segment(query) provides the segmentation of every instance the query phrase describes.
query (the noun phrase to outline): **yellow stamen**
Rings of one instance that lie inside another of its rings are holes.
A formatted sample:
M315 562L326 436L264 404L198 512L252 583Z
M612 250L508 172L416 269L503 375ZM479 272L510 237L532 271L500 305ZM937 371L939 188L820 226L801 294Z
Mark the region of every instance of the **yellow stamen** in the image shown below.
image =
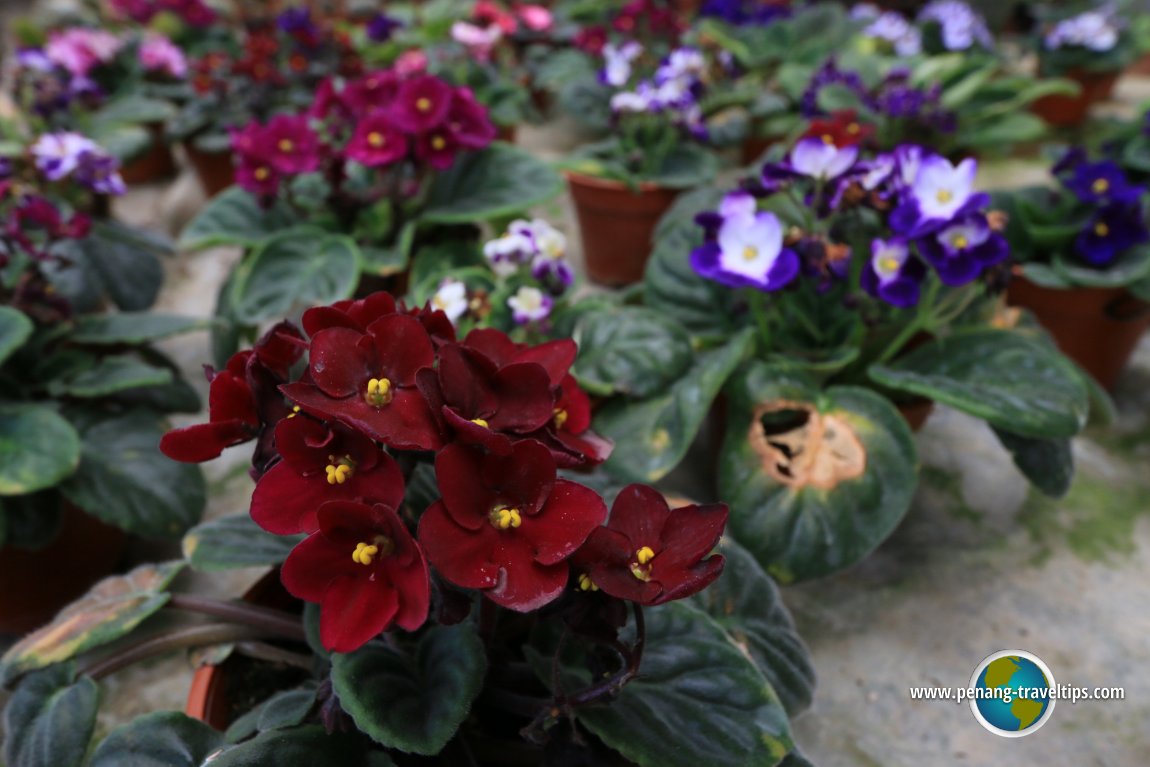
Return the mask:
M568 412L565 409L557 408L553 410L553 421L556 429L562 429L566 422L569 416Z
M645 546L636 551L636 559L640 565L646 565L654 558L655 554L653 550L649 547Z
M484 428L489 428L489 422L482 418L471 419L471 422L480 426Z
M330 464L326 466L326 474L328 485L344 484L354 474L355 464L348 455L338 459L333 456L329 456Z
M270 174L268 169L265 167L259 167L254 171L254 175L257 180L262 181L267 179Z
M860 124L853 122L847 126L847 132L852 135L855 135L859 133L861 129Z
M519 528L522 523L521 515L518 509L505 507L497 507L490 512L489 519L492 525L498 529L502 530L506 530L510 528Z
M369 132L367 139L370 146L375 148L379 148L385 145L386 141L385 137L378 131Z
M392 401L394 394L390 380L386 378L372 378L367 383L367 388L364 396L365 400L368 404L378 408L385 406Z
M969 244L969 240L964 236L960 235L955 237L953 241L953 245L959 249L963 249L967 248Z
M278 149L282 152L291 152L294 148L294 144L291 140L287 139L281 139L278 144Z
M293 418L297 416L301 410L300 406L297 405L292 407L292 412L288 414L287 418Z
M645 546L636 551L635 555L636 561L632 563L630 569L633 576L637 579L644 582L649 582L651 575L651 571L650 562L655 558L655 552L649 547Z
M754 261L759 255L758 249L752 246L745 246L742 255L745 261Z
M1110 182L1105 178L1097 178L1092 185L1092 190L1096 195L1101 195L1107 192L1110 187Z
M953 194L950 190L942 189L936 193L936 200L941 204L945 204L949 202L953 199Z
M1104 222L1099 222L1095 224L1094 230L1095 234L1100 237L1105 237L1109 235L1110 231L1109 226Z
M436 134L431 140L431 145L434 150L439 151L443 150L446 145L446 142L444 138Z
M358 542L355 550L352 554L352 560L358 564L367 565L372 564L373 559L379 552L379 546L372 544L372 545L362 542Z
M900 265L899 261L891 256L880 260L880 267L883 272L888 274L895 272L899 269Z
M430 99L422 97L417 100L415 105L418 111L423 112L428 112L431 108L432 105Z
M834 137L830 134L823 134L821 138L824 144L829 145L834 144Z
M593 582L588 574L581 574L578 579L578 589L582 591L589 591L593 592L599 590L599 587Z

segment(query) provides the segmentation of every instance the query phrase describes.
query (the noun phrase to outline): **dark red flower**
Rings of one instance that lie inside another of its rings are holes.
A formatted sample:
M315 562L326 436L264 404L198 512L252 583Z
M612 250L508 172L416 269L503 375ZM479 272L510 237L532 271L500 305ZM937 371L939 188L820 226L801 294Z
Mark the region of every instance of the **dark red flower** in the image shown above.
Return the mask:
M602 26L589 26L581 29L575 36L573 40L574 45L581 50L591 55L596 56L601 54L608 40L608 36L606 28Z
M292 383L281 388L285 396L313 415L335 419L391 447L412 450L437 449L443 442L427 402L415 388L416 372L434 366L435 354L428 333L417 318L404 314L388 314L373 322L364 334L350 328L334 327L318 332L312 339L310 349L309 382Z
M469 88L457 88L453 96L446 120L448 131L456 144L467 149L481 149L487 146L495 139L497 131L488 114L486 107L479 103Z
M355 131L345 150L347 158L368 167L376 167L393 164L406 157L408 150L407 136L395 127L392 120L383 112L378 110L368 115L356 125Z
M634 483L623 490L614 503L607 526L596 529L572 559L572 564L578 575L578 587L582 590L601 590L613 596L646 605L656 605L693 595L712 583L722 571L724 559L720 554L709 555L715 548L726 524L728 510L725 504L693 505L671 510L665 498L652 488Z
M307 115L281 115L272 118L264 128L259 137L261 147L273 169L285 174L299 174L313 172L319 168L321 149L319 139L309 126Z
M282 580L286 589L299 599L320 604L320 638L324 647L333 652L349 652L358 648L395 624L408 631L415 631L425 622L429 611L430 587L428 568L422 552L394 510L382 504L369 505L344 501L331 501L321 507L318 514L319 529L292 550L283 565Z
M238 155L238 161L236 171L236 184L249 193L261 197L274 195L279 189L282 177L263 156L257 156L253 154Z
M403 500L404 486L402 476L395 462L366 437L338 424L326 424L303 416L282 419L275 429L275 448L282 458L261 477L252 495L251 516L262 527L270 532L286 535L312 532L317 529L317 511L326 501L341 500L380 503L391 508L398 508Z
M431 562L448 581L465 588L479 589L495 603L522 612L537 609L557 598L565 589L569 574L568 559L604 519L607 508L597 493L579 484L556 478L556 467L548 449L535 441L520 441L506 457L489 454L458 444L449 445L436 456L436 476L443 497L422 515L417 536Z
M336 327L349 328L364 333L371 324L382 317L397 313L396 301L390 293L380 291L371 294L362 299L339 301L328 306L319 306L310 308L303 313L302 322L305 331L313 338L322 330Z
M454 91L445 81L430 75L420 75L407 80L400 85L391 108L393 118L400 128L410 133L425 133L440 126L447 117Z
M832 114L829 119L815 119L811 121L810 125L803 138L814 137L840 148L857 145L869 139L874 133L875 129L873 125L866 124L859 121L855 110L841 110Z

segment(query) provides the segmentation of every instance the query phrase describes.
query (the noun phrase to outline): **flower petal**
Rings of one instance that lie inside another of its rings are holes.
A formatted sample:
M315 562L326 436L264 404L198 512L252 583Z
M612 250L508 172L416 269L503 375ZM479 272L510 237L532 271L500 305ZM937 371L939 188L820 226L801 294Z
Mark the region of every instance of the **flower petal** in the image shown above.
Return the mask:
M568 558L584 543L591 532L601 525L607 516L607 508L599 494L589 488L567 480L559 479L555 483L544 507L537 515L525 519L518 533L531 542L535 561L545 565L557 564Z

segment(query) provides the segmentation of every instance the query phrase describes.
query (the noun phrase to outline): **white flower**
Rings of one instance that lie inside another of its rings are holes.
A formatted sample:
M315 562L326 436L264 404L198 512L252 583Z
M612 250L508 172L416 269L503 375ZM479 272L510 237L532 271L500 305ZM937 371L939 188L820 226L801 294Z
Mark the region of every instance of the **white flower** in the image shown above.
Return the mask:
M796 172L815 179L828 180L836 178L850 169L854 164L858 156L858 148L853 146L839 148L832 144L828 144L818 138L808 138L798 142L792 150L790 157L791 166Z
M604 83L616 87L623 87L631 77L631 62L642 53L642 47L637 41L630 41L619 46L609 43L605 45L602 52L605 62L605 66L601 74L601 78Z
M449 278L442 282L430 301L431 309L442 310L453 324L468 310L467 288L464 282Z
M977 171L977 162L969 157L956 166L941 156L933 156L923 160L920 165L911 192L924 218L945 220L951 218L963 207L974 192L974 182Z
M515 273L521 264L527 263L534 257L536 250L531 234L521 231L517 231L515 225L522 222L513 222L507 233L503 236L487 242L484 246L483 251L493 271L501 277L507 277Z
M544 319L550 314L553 302L551 298L537 288L524 286L519 288L516 294L507 300L508 306L512 309L515 322L521 324Z
M101 148L92 140L78 133L73 132L45 133L31 146L31 151L39 170L44 173L46 178L51 181L57 181L68 175L77 168L81 156L86 153L103 154Z

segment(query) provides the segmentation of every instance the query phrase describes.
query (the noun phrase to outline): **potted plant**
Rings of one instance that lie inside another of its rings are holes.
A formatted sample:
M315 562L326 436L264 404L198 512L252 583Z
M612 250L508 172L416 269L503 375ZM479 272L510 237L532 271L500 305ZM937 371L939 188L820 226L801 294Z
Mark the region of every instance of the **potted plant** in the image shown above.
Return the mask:
M278 575L287 591L308 604L301 612L205 599L170 588L181 562L145 569L108 584L61 614L60 625L22 640L4 656L5 678L17 682L5 719L11 728L4 755L15 765L29 748L48 748L55 764L83 764L96 716L95 680L126 663L177 648L232 642L248 671L231 685L225 733L177 712L150 714L114 730L91 751L91 765L118 764L130 754L178 754L187 765L251 765L303 759L317 767L354 764L539 765L565 759L645 767L687 767L705 759L718 765L804 765L789 732L788 715L809 704L813 678L808 656L771 581L733 541L720 542L727 511L722 504L670 506L661 494L640 484L603 494L556 469L596 460L579 448L587 395L565 384L576 349L570 339L525 346L490 328L457 339L443 312L409 309L383 293L306 311L302 330L282 323L213 379L211 422L168 434L163 449L182 460L204 460L227 444L256 439L251 517L221 520L194 531L187 546L193 566L223 567L284 560ZM214 621L109 645L164 606L214 616ZM57 718L47 699L70 701L67 719ZM26 733L60 733L33 746Z
M614 129L610 137L579 148L568 164L567 179L577 215L587 275L594 282L617 286L640 281L649 254L654 226L682 189L694 187L713 177L717 170L717 159L703 144L708 135L700 102L707 63L699 50L684 47L675 50L644 76L636 62L642 62L651 68L638 41L629 41L618 47L609 44L604 50L603 81L615 90L610 102Z
M1118 77L1135 56L1137 48L1132 36L1115 8L1101 8L1050 20L1043 24L1038 44L1039 73L1044 76L1060 76L1076 81L1080 88L1077 96L1061 95L1047 96L1034 104L1034 111L1053 125L1079 125L1085 120L1092 105L1108 98Z
M125 550L126 533L153 538L176 538L198 521L206 491L198 469L168 463L156 448L168 413L198 411L198 396L180 377L174 363L151 343L203 323L143 311L153 302L163 273L155 253L164 246L146 235L77 210L85 195L76 193L83 183L103 193L123 184L115 177L114 160L83 136L47 133L33 144L29 154L5 160L0 189L0 429L0 587L5 595L0 613L0 633L19 633L32 629L117 566Z
M481 222L506 219L556 194L561 180L550 167L513 147L491 142L496 132L485 110L467 88L456 88L429 74L400 75L396 69L376 70L345 82L325 81L308 110L276 116L264 124L254 122L233 133L232 141L238 164L237 186L214 199L184 231L180 243L187 250L228 243L243 246L246 253L221 291L217 312L224 324L216 356L222 362L235 349L237 331L250 331L313 301L342 299L385 279L402 288L411 264L439 250L477 245Z
M1084 367L1104 387L1111 390L1142 335L1150 324L1150 292L1150 230L1146 229L1145 185L1133 183L1114 160L1100 158L1092 159L1081 149L1070 150L1052 169L1059 185L1055 188L1037 187L1003 193L998 200L1011 219L1007 232L1018 261L1018 272L1007 294L1011 303L1031 310L1054 337L1064 352Z
M974 185L975 159L955 164L923 147L906 144L882 155L862 150L841 133L836 144L816 135L799 141L786 157L771 161L733 193L704 189L683 198L664 218L644 281L644 307L621 305L582 317L573 331L582 348L573 372L588 390L611 399L596 410L595 427L617 444L604 468L623 479L663 477L680 463L721 393L726 433L718 453L718 494L730 499L732 533L776 577L785 582L825 575L856 564L890 534L909 507L917 479L917 460L910 430L898 406L920 408L927 399L987 420L1027 477L1042 491L1055 495L1067 491L1072 469L1069 440L1086 422L1090 390L1086 377L1036 330L996 323L995 307L1010 267L1003 220Z

